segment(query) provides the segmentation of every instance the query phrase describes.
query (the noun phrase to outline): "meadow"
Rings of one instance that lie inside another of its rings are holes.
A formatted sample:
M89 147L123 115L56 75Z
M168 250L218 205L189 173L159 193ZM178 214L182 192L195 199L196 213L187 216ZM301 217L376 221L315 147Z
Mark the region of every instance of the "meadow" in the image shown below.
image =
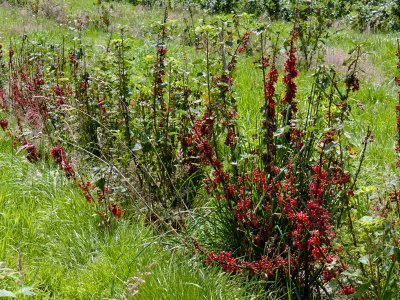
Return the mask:
M173 1L12 0L0 2L0 148L0 297L31 299L398 299L400 295L399 177L400 159L400 3L396 1L222 1Z

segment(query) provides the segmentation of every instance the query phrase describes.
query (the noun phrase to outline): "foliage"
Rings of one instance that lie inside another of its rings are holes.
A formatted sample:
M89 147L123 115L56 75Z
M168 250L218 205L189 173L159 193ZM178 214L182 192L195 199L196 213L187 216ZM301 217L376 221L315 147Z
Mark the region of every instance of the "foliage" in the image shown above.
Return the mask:
M397 204L389 202L385 204L376 204L377 213L372 216L364 216L355 222L355 227L352 233L355 239L351 242L345 238L352 240L353 239L343 232L340 239L345 244L350 243L344 248L343 259L349 262L348 269L342 273L345 282L355 287L356 292L354 296L376 299L395 299L399 296L398 276L399 251L398 234L398 215L395 213ZM384 211L384 214L378 211Z
M139 217L117 223L100 231L97 226L99 219L92 207L82 200L81 191L71 181L66 179L62 171L43 161L32 164L25 159L23 153L15 154L11 139L0 132L0 179L2 183L0 190L0 204L1 209L0 228L2 235L0 246L0 297L14 293L18 299L28 296L41 299L104 298L130 299L134 297L140 299L212 299L246 299L246 291L242 285L231 280L227 274L221 274L218 270L201 268L200 263L193 260L186 252L179 248L165 247L166 240L154 236L151 230L145 226Z
M298 2L295 12L296 15L295 20L300 43L299 48L301 54L302 54L301 58L306 69L310 69L313 63L318 63L321 59L321 54L320 52L324 43L328 36L328 28L330 27L333 14L329 7L329 5L325 6L324 3L313 3L309 4L306 2Z
M356 106L364 111L364 105L358 100L366 92L360 91L363 55L359 47L354 48L339 71L335 67L323 65L323 45L331 38L333 22L354 10L357 0L340 6L329 1L255 1L157 2L165 8L139 8L147 12L154 12L162 19L143 29L116 25L114 7L129 7L99 2L94 5L95 17L67 18L68 34L56 44L39 35L33 37L28 35L1 48L0 70L2 115L0 128L13 143L14 150L36 165L49 161L57 166L84 205L88 204L95 217L87 221L99 226L101 235L118 230L123 222L141 216L153 228L183 236L179 243L194 241L194 251L209 264L219 266L241 278L251 278L266 291L276 295L300 299L331 297L395 297L397 273L397 192L374 201L376 210L363 203L363 195L358 187L369 144L375 139L370 128L361 124ZM114 294L129 298L141 288L145 276L142 271L138 276L124 277L124 282ZM260 25L254 15L229 13L247 10L261 15L266 8L269 19L285 19L291 22ZM243 98L259 111L248 125L244 120ZM85 35L93 31L105 33L104 43L85 44ZM180 12L167 10L178 5L190 13L182 22L172 19ZM356 139L349 132L354 123L360 128ZM228 13L223 15L208 15L210 11ZM42 11L41 5L28 9ZM51 19L55 16L50 12L45 18ZM245 76L249 86L243 86Z
M391 30L395 30L395 31L400 29L400 1L396 0L390 0L388 1L360 1L359 5L357 8L357 14L353 17L352 22L353 26L361 31L366 30L386 31Z
M22 295L28 296L32 296L36 295L32 287L23 285L23 280L24 274L20 264L20 270L18 271L8 268L4 262L0 262L0 297L16 298L17 295L24 296ZM12 291L9 290L12 287L16 289Z
M247 271L258 276L265 276L286 281L293 292L293 297L304 298L318 297L325 282L333 280L341 271L340 259L331 244L335 235L332 224L339 228L343 217L348 214L349 197L356 183L358 174L351 175L347 170L345 147L346 142L345 121L350 109L348 102L350 92L358 90L357 65L359 55L350 63L343 83L337 78L333 70L320 69L315 75L315 82L307 100L307 112L300 119L296 97L297 86L294 79L298 76L295 42L298 36L294 29L287 50L283 81L286 92L282 95L277 94L275 86L278 80L278 72L276 66L276 49L269 58L265 56L265 35L260 30L261 57L257 63L262 72L264 83L264 98L262 126L257 134L258 142L252 143L243 139L234 123L235 112L220 121L225 128L225 143L230 149L226 151L220 149L218 144L213 143L213 136L219 135L217 110L208 108L201 119L196 120L190 137L203 164L211 168L210 175L205 181L205 189L216 207L209 217L206 245L195 243L195 248L207 256L207 261L220 263L223 269L238 272ZM221 92L222 97L214 96L213 105L223 104L224 95L231 90L232 74L226 73L229 83ZM229 112L235 109L228 106L222 110ZM215 253L215 248L224 250ZM230 153L223 157L220 153Z

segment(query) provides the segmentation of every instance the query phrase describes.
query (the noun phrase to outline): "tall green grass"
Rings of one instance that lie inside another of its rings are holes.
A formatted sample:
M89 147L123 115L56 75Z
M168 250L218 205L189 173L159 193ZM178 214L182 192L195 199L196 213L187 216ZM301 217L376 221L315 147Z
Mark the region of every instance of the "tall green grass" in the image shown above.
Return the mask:
M0 249L0 260L20 275L12 280L0 280L0 290L4 289L15 292L24 286L31 286L38 299L117 299L132 298L136 290L138 299L245 299L245 288L229 278L229 274L224 274L203 266L182 248L167 243L161 238L156 236L137 219L122 220L109 229L103 230L97 227L98 221L90 204L86 203L79 190L70 182L64 178L62 172L45 161L32 164L25 160L22 153L13 155L10 141L2 134L0 140L0 232L1 236ZM138 289L131 288L140 281Z

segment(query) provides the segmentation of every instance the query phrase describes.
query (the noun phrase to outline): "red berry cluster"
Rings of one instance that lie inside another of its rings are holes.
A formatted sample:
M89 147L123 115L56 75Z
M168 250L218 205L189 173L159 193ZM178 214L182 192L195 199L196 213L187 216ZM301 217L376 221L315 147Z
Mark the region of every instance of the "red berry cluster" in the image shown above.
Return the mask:
M36 162L40 157L40 154L37 149L35 145L28 141L23 143L21 149L25 149L27 153L27 157L28 161L32 162Z
M239 45L237 49L237 53L241 54L241 53L245 52L248 46L248 44L250 37L250 33L248 32L247 31L243 37L242 37L241 41L241 45Z
M350 285L345 285L344 287L343 285L342 292L345 296L346 295L354 294L356 291L354 287Z
M55 101L56 104L61 106L65 104L65 102L66 98L72 96L73 94L73 92L70 86L58 85L52 88L52 89Z
M0 126L4 132L8 127L8 121L5 119L1 119L0 122Z
M237 61L238 56L247 50L249 41L250 39L250 33L248 32L246 32L243 36L238 43L238 45L234 52L232 56L232 58L228 65L228 69L227 71L231 72L235 69Z
M232 176L223 170L218 160L212 158L214 170L211 178L205 180L207 192L228 207L232 208L234 228L233 229L237 234L242 236L241 251L245 256L240 259L234 259L232 252L223 251L218 253L208 252L202 247L203 252L207 254L207 263L216 262L221 264L223 268L232 271L238 271L247 270L253 273L267 275L272 274L277 270L287 272L290 263L291 272L298 272L314 264L328 266L339 259L332 252L331 243L335 235L330 224L330 217L328 212L324 207L324 198L328 187L327 183L333 175L328 173L326 164L320 165L316 163L312 169L313 174L310 181L307 200L299 187L299 180L295 175L294 164L289 165L283 180L269 179L266 173L257 168L252 173L237 177ZM324 280L336 278L339 271L324 272ZM285 227L284 236L277 228L277 223ZM277 174L281 170L275 166ZM254 198L257 194L260 199Z
M110 204L107 206L109 211L111 211L111 212L114 216L118 218L122 216L122 211L120 207L119 207L115 204Z
M67 159L66 156L64 148L61 146L57 147L55 147L51 148L51 150L50 154L53 158L54 160L60 167L65 172L65 176L69 179L76 179L75 171L74 170Z

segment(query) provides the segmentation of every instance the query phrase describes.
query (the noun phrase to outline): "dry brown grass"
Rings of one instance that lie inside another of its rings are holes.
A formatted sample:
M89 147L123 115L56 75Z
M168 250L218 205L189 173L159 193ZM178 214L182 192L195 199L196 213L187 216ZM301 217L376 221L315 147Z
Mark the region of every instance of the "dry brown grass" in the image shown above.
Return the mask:
M2 11L3 20L7 29L3 34L10 37L19 37L24 34L30 32L42 32L59 25L56 23L52 20L47 19L38 14L33 13L29 7L20 7L17 9L9 4L5 2L0 2L0 8Z
M367 78L371 79L378 84L381 84L387 80L382 72L376 67L372 64L367 54L363 54L361 58L359 66L360 68L360 77ZM346 71L346 66L343 65L346 59L348 59L350 55L344 50L340 48L329 48L325 50L324 61L325 64L331 64L335 66L337 70L344 72Z

